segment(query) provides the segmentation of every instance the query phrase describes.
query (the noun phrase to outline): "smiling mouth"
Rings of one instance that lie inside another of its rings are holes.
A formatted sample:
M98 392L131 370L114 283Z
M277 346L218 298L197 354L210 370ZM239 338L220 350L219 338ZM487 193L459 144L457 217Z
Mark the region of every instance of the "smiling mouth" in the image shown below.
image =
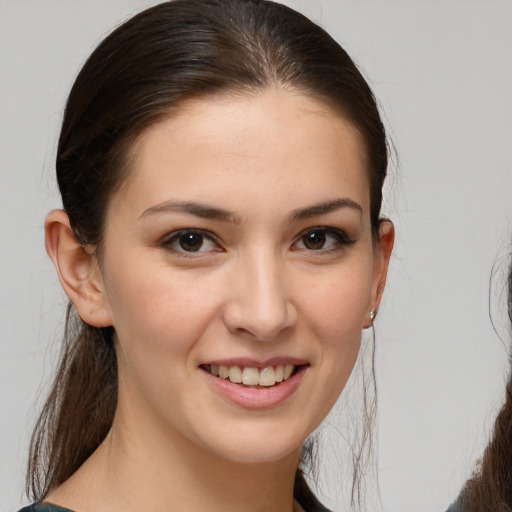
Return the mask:
M296 365L290 364L264 367L260 369L253 367L230 366L207 364L200 367L212 375L221 379L228 380L232 383L248 387L267 388L277 385L287 380L301 369L305 368L308 365Z

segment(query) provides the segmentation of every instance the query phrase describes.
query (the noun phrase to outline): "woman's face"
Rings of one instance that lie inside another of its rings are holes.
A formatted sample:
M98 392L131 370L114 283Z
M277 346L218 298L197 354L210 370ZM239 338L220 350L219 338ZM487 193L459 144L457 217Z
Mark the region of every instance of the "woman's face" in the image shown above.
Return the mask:
M131 431L160 436L180 445L238 462L274 461L297 452L305 439L325 417L346 384L358 354L362 329L369 324L369 311L377 305L389 254L372 241L369 213L369 188L362 142L353 126L321 103L300 94L275 89L245 98L222 97L189 101L178 114L149 129L138 141L130 177L112 198L108 209L100 267L106 309L115 329L119 363L119 416Z

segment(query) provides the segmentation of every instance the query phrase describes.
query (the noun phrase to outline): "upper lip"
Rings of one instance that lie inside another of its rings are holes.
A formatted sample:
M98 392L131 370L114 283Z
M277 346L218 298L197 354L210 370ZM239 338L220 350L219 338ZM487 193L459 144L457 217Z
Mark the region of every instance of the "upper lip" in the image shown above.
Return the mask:
M290 364L297 366L309 364L306 359L288 356L277 356L269 358L263 359L258 359L247 357L235 357L219 359L212 359L201 364L205 365L230 366L261 368L273 366L285 365Z

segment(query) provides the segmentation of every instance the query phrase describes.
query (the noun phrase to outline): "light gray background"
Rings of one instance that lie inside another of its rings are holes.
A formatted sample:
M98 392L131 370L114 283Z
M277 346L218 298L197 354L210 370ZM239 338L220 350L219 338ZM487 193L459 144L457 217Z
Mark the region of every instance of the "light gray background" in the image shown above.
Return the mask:
M386 209L397 227L397 240L384 302L376 324L379 398L378 450L382 510L393 512L442 511L454 497L484 445L495 412L502 399L507 364L506 345L510 337L503 313L499 270L491 296L500 338L493 330L488 314L489 276L495 259L502 270L512 230L512 2L508 0L297 0L288 2L327 28L362 67L380 101L399 154L401 167L395 166L388 190ZM24 503L22 484L27 446L38 395L50 373L58 344L65 300L43 249L43 217L49 209L61 206L53 182L53 162L63 104L75 74L96 43L120 21L155 1L133 0L0 0L0 206L1 210L0 295L0 511L12 512ZM345 510L342 496L337 503L327 501L336 510ZM326 488L325 493L333 499L336 490Z

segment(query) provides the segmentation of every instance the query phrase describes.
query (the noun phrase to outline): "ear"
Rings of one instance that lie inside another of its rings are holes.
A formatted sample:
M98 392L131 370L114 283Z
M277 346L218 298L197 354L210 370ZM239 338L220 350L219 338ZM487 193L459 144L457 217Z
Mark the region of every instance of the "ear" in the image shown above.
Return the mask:
M104 290L103 282L97 260L91 247L89 251L78 242L71 228L68 216L64 210L54 210L47 215L45 222L45 244L46 250L56 269L62 287L84 322L96 327L104 327L112 325L112 316L108 306Z
M370 305L370 309L375 315L378 310L385 286L390 258L394 243L394 226L391 220L384 219L380 221L379 232L379 238L375 241L374 262L373 285ZM364 327L369 327L373 322L373 317L368 314L369 323Z

